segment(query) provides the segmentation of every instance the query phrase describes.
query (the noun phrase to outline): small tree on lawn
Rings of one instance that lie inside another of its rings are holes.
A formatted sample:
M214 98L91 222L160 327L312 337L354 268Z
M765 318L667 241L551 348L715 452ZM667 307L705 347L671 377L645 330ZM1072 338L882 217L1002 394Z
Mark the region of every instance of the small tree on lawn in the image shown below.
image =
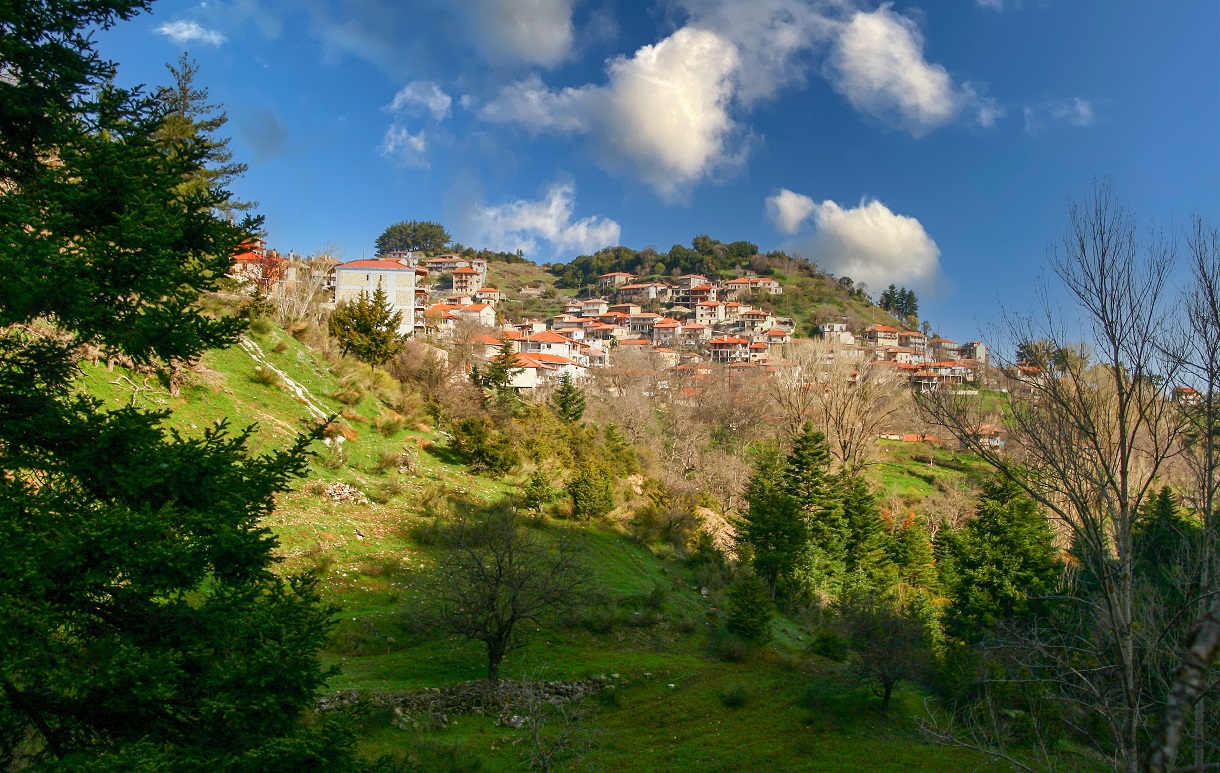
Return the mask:
M523 492L523 498L525 506L534 512L539 512L543 506L555 500L556 492L547 474L541 469L537 469L532 474Z
M559 384L552 398L551 403L552 408L559 417L566 422L575 423L580 421L586 408L586 400L582 389L574 384L569 374L565 373L561 376Z
M767 588L756 575L748 574L736 582L728 589L727 630L755 644L762 645L770 641L771 635L770 624L775 610Z
M357 300L341 302L330 316L328 324L329 332L337 340L344 355L350 354L374 367L384 363L399 353L406 343L397 330L402 323L402 311L395 312L390 305L385 291L379 286L372 294L362 292Z
M925 641L926 626L915 611L907 609L891 596L871 593L864 593L846 597L838 603L838 611L847 630L850 647L853 651L852 668L858 679L873 686L875 694L882 699L881 711L888 712L893 690L900 681L917 679L927 673L931 660Z
M556 614L580 605L589 577L572 542L562 532L552 542L525 528L520 517L506 507L482 516L463 512L454 519L449 536L449 553L439 565L434 595L436 613L441 623L455 634L484 644L487 654L489 683L499 683L501 662L508 653L523 644L522 627L545 623Z

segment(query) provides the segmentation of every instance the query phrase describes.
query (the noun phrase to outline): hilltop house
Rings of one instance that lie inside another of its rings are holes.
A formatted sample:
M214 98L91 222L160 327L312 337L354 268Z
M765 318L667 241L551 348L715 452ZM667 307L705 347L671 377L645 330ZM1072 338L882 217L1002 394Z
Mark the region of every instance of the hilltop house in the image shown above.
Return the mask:
M400 258L395 260L382 259L358 260L339 265L336 270L335 302L340 303L357 300L362 293L372 294L378 287L382 288L393 311L402 313L402 320L398 332L404 335L413 333L417 322L422 325L422 313L417 314L416 297L417 267Z

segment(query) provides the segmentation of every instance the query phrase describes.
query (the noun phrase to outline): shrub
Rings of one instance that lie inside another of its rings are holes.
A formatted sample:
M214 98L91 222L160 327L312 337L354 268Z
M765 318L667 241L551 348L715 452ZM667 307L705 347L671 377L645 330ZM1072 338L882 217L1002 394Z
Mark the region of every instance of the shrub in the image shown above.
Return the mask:
M826 629L822 629L815 634L809 648L809 652L837 662L842 662L846 660L849 652L849 642L842 636L836 632Z
M360 402L367 393L354 386L346 386L342 385L331 394L332 398L345 405L354 405Z
M455 447L467 460L469 467L475 471L483 471L495 474L505 473L518 463L519 458L515 449L503 433L495 429L489 420L481 417L470 417L455 423L453 430L453 438Z
M255 365L251 380L259 384L276 388L282 386L282 378L274 371L259 365Z
M325 469L334 471L342 468L347 462L346 455L341 445L337 443L326 444L322 451L317 452L316 457L318 464Z
M746 575L735 582L728 590L727 630L759 645L769 642L771 635L771 622L774 612L774 606L761 581L755 575Z
M260 336L264 336L272 332L274 326L272 322L264 317L255 317L249 323L249 330L256 335Z
M574 517L581 520L589 520L610 512L614 506L614 497L611 478L601 468L587 465L581 468L568 486L568 492L572 499Z
M376 474L383 475L389 472L397 470L403 466L405 462L405 454L393 452L387 452L380 455L373 465L372 471Z
M395 411L386 411L380 415L374 420L373 425L375 430L387 438L391 437L396 434L404 428L406 421L404 417Z
M720 702L727 708L734 709L745 707L749 699L748 689L743 685L734 683L725 686L719 693Z
M288 350L289 347L287 343L283 341L279 341L273 348L273 352L278 353L283 353Z
M724 631L718 631L709 638L709 647L711 654L727 662L745 662L752 657L756 649L753 643L735 634Z

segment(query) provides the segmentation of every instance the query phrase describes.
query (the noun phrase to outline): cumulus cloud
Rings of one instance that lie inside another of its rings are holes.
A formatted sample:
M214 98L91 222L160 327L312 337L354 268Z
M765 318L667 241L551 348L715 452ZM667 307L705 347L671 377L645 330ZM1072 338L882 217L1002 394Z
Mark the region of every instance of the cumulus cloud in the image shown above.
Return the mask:
M1087 127L1095 124L1095 116L1093 106L1089 101L1076 97L1069 99L1054 99L1024 106L1025 131L1033 135L1051 123L1063 123L1078 127Z
M787 234L795 234L809 217L817 210L818 206L812 198L786 189L781 189L765 199L765 206L768 216L780 231Z
M729 112L738 60L736 47L723 36L708 30L684 27L656 44L642 47L630 57L620 56L607 63L607 84L551 90L535 76L509 86L480 110L479 117L492 122L520 124L532 132L589 133L604 166L610 171L645 180L666 200L680 199L691 184L741 163L745 147L732 143L739 130Z
M180 20L164 23L154 30L159 34L163 35L180 44L196 41L217 47L225 42L228 38L218 31L206 28L196 22L187 20Z
M917 137L966 115L984 127L991 126L1004 112L994 101L982 95L968 82L957 86L945 67L925 61L923 35L912 20L894 12L886 4L871 12L857 11L845 25L834 44L828 65L828 74L833 85L858 110L905 129Z
M847 276L874 289L883 287L891 283L927 289L940 279L939 248L917 219L894 213L877 200L864 200L855 208L844 208L832 200L813 204L812 216L815 232L785 245L785 249L805 255L822 267L839 276Z
M413 134L404 126L397 124L392 124L387 130L381 144L378 149L382 155L392 159L401 166L424 168L428 168L429 164L427 157L428 144L426 134L423 130Z
M553 67L571 57L574 38L572 12L574 0L465 0L464 6L484 52L492 59L498 61Z
M468 219L478 241L492 249L511 252L518 250L530 255L537 254L540 243L545 243L553 255L579 252L588 254L604 247L618 244L620 240L620 228L619 223L601 216L592 216L573 221L575 187L568 183L557 183L550 186L543 197L535 201L518 200L491 207L480 207L470 214Z
M434 82L418 80L409 83L397 92L392 101L385 109L390 112L409 112L417 114L427 112L436 120L442 120L449 116L452 98L447 94Z
M835 17L840 4L834 0L757 0L747 3L718 0L681 0L680 7L690 15L692 25L714 31L731 41L737 49L740 63L736 77L735 98L745 106L774 96L784 86L803 81L815 53L826 48L842 25Z

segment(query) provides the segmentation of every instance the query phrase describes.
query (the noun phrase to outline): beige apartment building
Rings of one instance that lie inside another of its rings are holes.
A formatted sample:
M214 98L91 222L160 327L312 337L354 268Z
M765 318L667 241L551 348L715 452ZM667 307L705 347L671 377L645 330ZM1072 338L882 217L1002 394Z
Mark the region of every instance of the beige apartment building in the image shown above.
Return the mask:
M383 289L394 311L402 311L402 321L398 333L405 335L411 333L418 324L422 325L422 309L416 305L416 284L417 272L425 272L404 258L392 259L381 259L358 260L339 265L336 270L335 302L355 301L363 293L373 293L379 286Z

